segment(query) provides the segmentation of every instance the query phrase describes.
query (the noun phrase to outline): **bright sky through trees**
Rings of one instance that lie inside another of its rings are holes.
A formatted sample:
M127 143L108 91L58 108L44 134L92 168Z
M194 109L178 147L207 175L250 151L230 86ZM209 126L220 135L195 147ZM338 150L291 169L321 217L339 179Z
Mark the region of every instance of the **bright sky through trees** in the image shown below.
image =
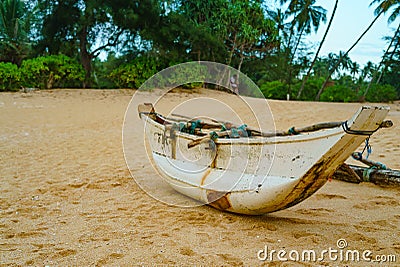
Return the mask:
M321 51L320 56L325 56L331 52L338 54L341 51L346 51L367 27L374 18L374 10L376 6L369 6L371 1L361 0L340 0L338 7L331 29L324 44ZM387 20L391 12L385 16L381 16L371 29L349 55L351 59L364 66L368 61L379 63L388 43L382 38L385 36L393 36L395 30L400 22L400 17L388 26ZM328 24L321 24L320 28L317 34L313 34L308 37L309 41L318 43L321 39ZM330 18L334 5L334 1L328 0L317 0L317 4L323 6L327 11L327 17Z

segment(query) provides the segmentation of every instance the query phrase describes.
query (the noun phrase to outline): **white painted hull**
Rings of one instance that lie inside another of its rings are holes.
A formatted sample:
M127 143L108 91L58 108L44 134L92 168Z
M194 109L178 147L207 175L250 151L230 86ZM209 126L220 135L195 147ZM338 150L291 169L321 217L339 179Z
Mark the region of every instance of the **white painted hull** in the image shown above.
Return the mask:
M145 115L141 115L146 127L146 135L150 143L155 164L159 171L169 184L177 191L192 198L211 205L219 209L242 214L261 214L275 211L290 207L304 200L323 186L336 170L359 146L366 139L366 135L345 132L343 126L294 136L226 139L218 138L214 144L204 143L189 149L187 144L201 137L179 132L171 132L162 124L156 122ZM346 123L351 131L373 131L377 129L384 119L389 111L388 107L363 107Z

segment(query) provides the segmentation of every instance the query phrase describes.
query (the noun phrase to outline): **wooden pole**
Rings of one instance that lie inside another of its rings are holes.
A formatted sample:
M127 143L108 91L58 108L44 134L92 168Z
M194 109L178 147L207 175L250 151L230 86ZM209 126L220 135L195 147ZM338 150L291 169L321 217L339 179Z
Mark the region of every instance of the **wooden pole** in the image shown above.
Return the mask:
M385 170L373 168L368 168L357 166L350 165L350 168L365 182L371 182L378 185L385 186L400 186L400 171L398 170L393 170L389 169Z

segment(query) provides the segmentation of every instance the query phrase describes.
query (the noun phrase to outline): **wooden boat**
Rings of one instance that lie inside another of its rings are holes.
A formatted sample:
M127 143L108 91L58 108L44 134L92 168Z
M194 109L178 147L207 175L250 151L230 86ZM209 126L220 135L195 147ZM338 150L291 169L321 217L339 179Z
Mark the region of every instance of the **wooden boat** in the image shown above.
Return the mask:
M349 120L337 123L325 123L299 129L293 128L287 131L265 133L248 127L234 127L222 130L220 123L191 120L179 123L179 118L168 118L156 113L151 103L138 106L139 115L145 124L145 133L151 148L151 153L156 167L165 180L178 192L221 210L237 213L254 215L272 212L288 208L304 200L320 189L334 173L365 139L380 128L391 126L389 121L383 121L389 111L389 107L363 107Z

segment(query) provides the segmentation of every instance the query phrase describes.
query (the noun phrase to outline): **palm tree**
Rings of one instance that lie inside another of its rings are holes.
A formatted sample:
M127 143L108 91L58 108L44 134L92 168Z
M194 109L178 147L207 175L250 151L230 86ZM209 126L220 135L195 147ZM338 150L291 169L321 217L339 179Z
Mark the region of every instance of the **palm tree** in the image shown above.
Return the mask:
M321 21L325 23L326 21L326 10L320 6L314 6L316 0L303 0L302 3L298 3L297 7L294 12L297 14L294 19L296 27L299 32L298 39L293 52L293 58L296 53L298 47L304 33L309 34L313 29L315 33L318 29Z
M396 37L399 32L400 28L400 23L394 35L391 39L391 41L384 54L377 68L376 74L379 74L379 76L376 82L378 85L383 75L387 68L387 64L384 64L386 62L391 62L393 55L394 55L399 44L399 42L397 42L393 50L388 59L387 58L390 49ZM375 77L372 77L368 84L367 88L366 89L363 94L362 98L359 100L364 100L373 82ZM380 71L382 65L384 65L384 66L383 70L379 72L379 69Z
M28 11L23 0L1 0L0 3L0 56L0 61L12 62L19 65L24 57L27 55L28 43L29 20Z
M320 43L316 53L312 62L305 77L302 82L302 84L297 96L297 99L299 99L306 83L309 78L310 75L314 65L315 64L318 57L319 53L326 38L327 34L329 31L334 17L337 9L338 4L338 0L336 0L335 5L333 10L332 15L329 22L326 30L322 39L321 43Z
M371 28L381 15L387 12L391 7L395 7L395 11L390 16L393 20L397 17L400 12L400 6L395 6L400 4L399 0L373 0L370 5L370 6L374 4L375 3L379 3L379 5L375 10L375 17L374 19L367 28L360 36L350 48L346 51L345 55L347 55L358 43ZM324 83L318 93L316 97L317 102L318 101L327 84L330 79L332 74L339 65L342 59L339 59L339 61L331 72L326 79Z
M400 1L398 0L373 0L370 4L370 6L375 5L373 4L378 3L378 5L374 11L375 15L377 16L381 14L381 12L382 12L386 13L389 9L394 8L393 12L391 14L388 19L388 22L389 24L396 20L400 13Z
M355 79L355 75L359 73L360 69L360 67L358 63L356 62L352 62L350 66L350 73L352 76L353 80Z
M332 69L330 73L323 84L320 90L319 90L315 100L318 101L319 101L320 97L331 77L331 76L336 70L339 67L342 60L342 58L339 58L338 62L336 64ZM358 43L369 30L380 16L383 12L374 18L374 19L368 27L361 35L356 41L344 54L345 55L347 55Z
M289 2L289 4L287 10L284 15L285 15L285 19L290 15L292 15L296 13L297 11L297 6L302 4L302 1L304 0L280 0L280 4L282 5L288 2ZM295 20L292 20L290 23L289 27L290 31L289 35L286 34L287 40L286 48L290 48L292 39L294 33L295 25Z
M386 57L389 52L389 50L391 47L396 38L399 38L398 33L399 35L400 29L400 24L399 24L397 29L393 37L392 37L388 47L386 50L385 54L383 55L382 60L378 68L378 70L383 63L386 58ZM399 42L396 42L396 44L391 53L387 61L390 62L391 62L394 55L397 50L398 46L399 46ZM385 71L386 71L387 65L385 64L384 68L380 74L379 78L377 79L376 84L379 84L380 81Z
M374 63L370 61L369 60L365 66L364 65L363 71L365 76L364 77L364 78L368 78L372 79L373 76L377 69Z
M400 1L398 1L394 0L393 2L387 1L378 0L374 0L371 4L371 5L375 3L380 3L379 4L375 10L375 14L379 13L383 10L387 10L392 7L395 7L394 11L392 13L389 17L388 20L388 24L392 23L398 16L400 12ZM400 25L399 23L398 27L387 48L377 69L378 70L380 69L387 57L389 53L389 51L394 41L397 37L400 29ZM383 75L387 68L386 64L383 69L380 73L378 78L376 82L378 85ZM398 42L397 42L394 48L387 61L389 62L391 61L396 50L398 46ZM363 95L364 99L368 92L372 83L374 79L372 78L367 87ZM396 8L396 3L397 3L397 7Z
M348 52L347 54L342 51L340 51L339 54L339 59L341 59L340 63L339 65L341 69L345 71L349 69L352 63L352 62L349 56L348 57Z
M320 6L314 6L316 0L292 0L289 4L287 14L290 15L295 15L292 24L291 31L288 42L288 48L290 43L294 28L296 28L299 33L294 49L291 53L290 58L288 81L289 86L288 89L288 94L292 93L291 92L291 84L293 64L294 58L299 45L304 33L309 34L313 30L316 32L318 29L321 21L326 23L326 10ZM281 0L281 3L288 1Z
M336 68L334 71L334 66L336 65L339 60L339 58L337 54L330 52L332 53L329 53L326 59L326 60L328 67L329 72L331 72L333 70L332 74L338 71Z
M313 67L313 75L316 77L321 77L326 76L329 72L329 63L327 59L328 58L317 58Z
M267 13L270 19L274 21L276 25L278 33L279 36L283 38L283 40L287 39L288 37L287 31L288 25L285 21L287 18L287 13L284 12L279 8L274 11L272 10L267 10Z

